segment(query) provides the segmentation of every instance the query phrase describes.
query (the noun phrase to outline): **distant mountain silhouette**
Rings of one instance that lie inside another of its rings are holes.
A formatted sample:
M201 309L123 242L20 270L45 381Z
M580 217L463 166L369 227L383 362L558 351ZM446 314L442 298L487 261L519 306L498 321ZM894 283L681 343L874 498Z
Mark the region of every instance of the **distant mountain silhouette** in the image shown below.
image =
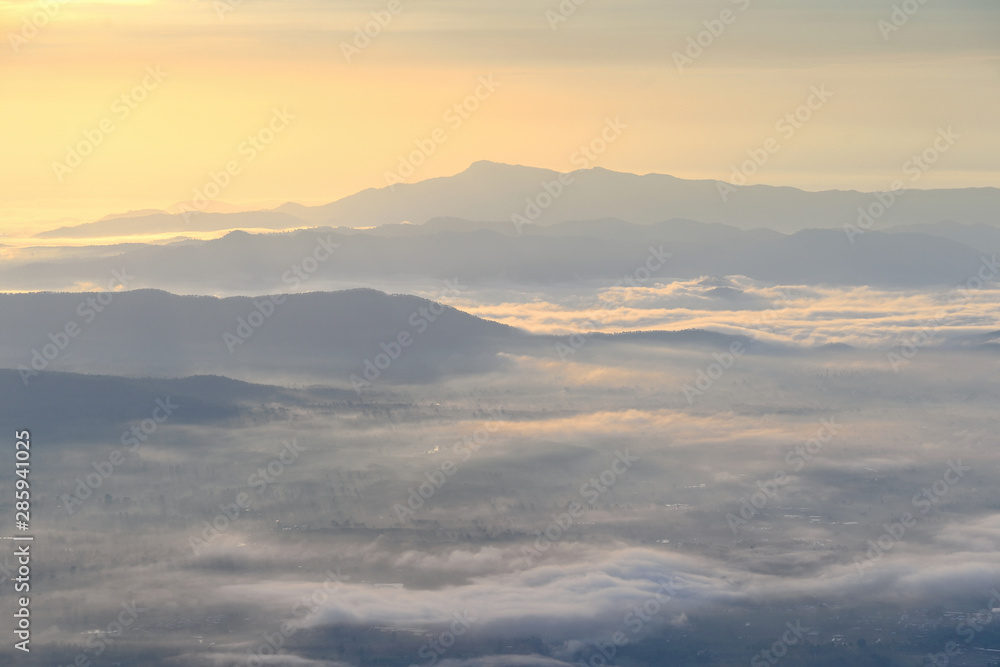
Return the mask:
M719 181L682 179L662 174L638 175L594 168L571 172L572 183L559 184L559 171L481 161L456 175L385 188L368 189L324 206L311 207L290 203L275 209L313 223L337 226L380 225L408 221L417 225L438 217L457 217L476 221L509 222L514 214L532 218L531 201L538 207L538 223L547 225L571 220L615 218L647 225L673 217L730 224L745 229L760 227L788 232L811 228L838 228L858 221L858 209L878 202L873 194L854 191L809 192L789 187L743 186L721 195ZM947 219L968 223L1000 223L1000 189L992 188L905 191L871 227L876 230L899 224L935 223Z
M341 245L310 275L314 285L321 280L375 284L386 279L404 283L414 277L435 282L457 278L464 284L527 284L539 286L593 279L611 285L644 265L652 250L671 254L648 279L664 281L712 276L742 275L773 284L820 284L920 287L962 283L978 270L983 253L950 239L925 234L868 232L850 240L842 230L805 230L790 235L762 229L746 231L719 223L708 224L679 219L644 226L609 219L560 223L551 227L532 227L519 237L469 223L470 231L451 231L460 221L438 219L428 228L407 225L367 231L322 228L283 233L252 234L235 231L220 239L144 246L99 258L69 254L59 261L51 260L0 269L0 281L10 290L65 290L80 283L105 284L112 271L130 267L136 278L129 288L147 287L187 293L222 290L248 293L285 292L294 281L289 270L313 252L319 239Z
M321 207L287 203L269 212L193 215L188 223L181 215L158 214L115 218L41 233L38 237L89 237L247 228L284 229L312 225L359 227L409 223L419 225L439 217L513 225L512 215L545 226L573 220L616 218L641 225L677 218L724 223L744 229L763 228L786 232L812 228L837 228L858 222L860 207L881 206L873 193L834 190L810 192L790 187L755 185L735 188L715 180L687 180L661 174L635 175L595 167L563 175L553 170L480 161L459 174L390 187L370 188ZM1000 188L968 188L962 189L913 190L898 192L892 205L871 221L869 229L884 229L901 224L932 224L947 220L973 224L1000 225Z
M985 253L1000 253L1000 228L990 224L961 224L949 219L943 222L914 225L904 225L886 230L895 233L901 232L910 233L916 233L950 239Z
M34 238L93 238L192 232L220 231L236 229L257 229L286 230L308 225L301 220L286 214L270 211L234 213L192 213L187 216L157 212L134 215L125 214L105 218L95 222L55 229L36 234Z

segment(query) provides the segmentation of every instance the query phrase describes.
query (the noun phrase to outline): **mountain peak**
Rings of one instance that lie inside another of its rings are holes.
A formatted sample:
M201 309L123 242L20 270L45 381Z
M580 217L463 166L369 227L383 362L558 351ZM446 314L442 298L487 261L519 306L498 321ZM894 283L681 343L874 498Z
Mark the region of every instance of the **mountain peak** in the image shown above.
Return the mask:
M510 175L536 172L557 173L552 170L543 168L485 160L479 160L474 162L458 175L473 175L479 177L495 177L503 175Z
M506 163L489 160L478 160L470 164L466 171L476 169L482 169L511 167L520 166Z

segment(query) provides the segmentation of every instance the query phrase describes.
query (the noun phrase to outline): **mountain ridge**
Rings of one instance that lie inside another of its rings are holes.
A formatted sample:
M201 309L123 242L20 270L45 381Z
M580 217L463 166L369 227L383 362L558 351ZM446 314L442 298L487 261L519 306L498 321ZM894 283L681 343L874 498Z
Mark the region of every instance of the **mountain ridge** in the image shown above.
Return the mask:
M41 232L38 238L115 236L137 228L148 234L154 222L162 226L158 233L253 228L289 229L298 226L319 225L363 227L409 222L420 225L434 218L456 218L485 222L511 221L520 218L547 225L578 219L613 217L639 224L650 224L673 217L730 224L746 230L761 227L787 232L810 228L833 228L857 223L860 209L877 204L876 193L853 190L808 191L790 186L760 184L735 186L713 179L685 179L661 173L636 174L595 167L568 172L481 160L456 174L378 188L370 187L323 205L308 206L289 201L273 209L238 213L155 214L137 217L119 217ZM906 224L934 224L949 219L969 224L1000 225L1000 189L987 187L899 190L890 206L875 221L879 229Z
M743 230L727 224L675 219L644 226L615 219L570 222L544 227L524 227L520 236L500 223L468 223L445 219L441 225L388 227L371 230L320 228L258 234L236 231L214 240L140 246L100 257L76 257L28 262L0 268L0 283L18 291L63 290L80 282L103 285L111 271L130 266L137 277L128 288L159 288L177 292L232 292L256 294L287 291L294 279L288 272L314 251L319 241L339 246L309 277L320 291L356 285L407 285L403 291L426 290L456 278L472 284L552 285L592 279L610 284L635 271L651 251L670 253L668 261L658 261L657 282L739 274L769 284L827 284L922 287L956 284L971 277L990 248L974 249L956 240L915 232L870 232L850 238L841 230L815 229L786 233L763 229Z

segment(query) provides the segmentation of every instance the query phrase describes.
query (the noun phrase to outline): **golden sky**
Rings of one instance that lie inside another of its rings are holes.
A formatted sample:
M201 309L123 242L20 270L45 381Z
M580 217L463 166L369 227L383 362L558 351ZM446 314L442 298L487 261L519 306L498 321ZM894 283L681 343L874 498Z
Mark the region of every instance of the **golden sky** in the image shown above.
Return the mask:
M482 159L572 171L572 153L598 135L607 118L619 118L629 128L594 164L621 171L731 180L732 167L773 138L779 147L749 181L819 189L887 189L909 157L932 145L938 129L951 127L961 138L923 177L917 187L1000 186L1000 30L1000 4L994 0L908 1L915 12L893 16L893 1L669 0L384 0L333 2L314 0L0 0L0 183L0 233L91 219L134 208L164 208L190 198L233 162L237 168L216 199L247 207L287 202L325 203L368 187L384 187L387 173L422 142L436 146L408 180L453 174ZM775 124L810 100L812 88L832 92L790 135ZM679 71L674 52L685 52L698 35L706 46ZM87 155L70 169L69 150L83 142ZM367 23L373 38L352 42ZM247 139L259 133L257 150Z

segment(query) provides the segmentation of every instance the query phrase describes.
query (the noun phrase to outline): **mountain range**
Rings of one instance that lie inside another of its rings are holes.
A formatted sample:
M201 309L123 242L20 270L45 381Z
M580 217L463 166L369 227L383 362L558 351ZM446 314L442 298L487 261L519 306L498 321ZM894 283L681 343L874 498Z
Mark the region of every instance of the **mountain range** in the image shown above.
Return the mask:
M153 233L239 229L287 229L304 226L369 227L407 222L419 225L435 218L450 217L473 221L549 225L567 221L614 218L638 224L651 224L674 218L685 218L710 223L723 223L743 229L765 228L788 233L810 228L837 228L858 223L862 210L870 211L871 219L862 219L869 229L884 229L899 225L927 225L949 220L964 224L1000 225L1000 188L901 190L891 195L839 190L811 192L789 187L754 185L736 187L716 180L688 180L662 174L629 174L597 167L565 173L539 168L480 161L459 174L389 187L370 188L319 207L288 202L271 211L240 213L192 213L187 215L159 213L107 219L92 223L42 232L41 238L81 238Z
M0 279L7 289L23 291L75 289L78 284L104 286L112 272L126 267L134 279L127 288L153 288L185 293L227 293L262 294L295 289L339 289L353 284L380 285L441 284L445 279L471 285L555 285L589 280L607 286L640 273L648 283L712 276L742 275L771 284L828 284L894 287L927 287L963 283L976 273L984 260L1000 250L1000 230L984 226L969 228L952 223L850 236L840 229L813 229L787 234L765 229L743 230L729 225L677 219L642 226L614 219L567 222L547 227L532 226L519 236L496 230L497 225L438 218L420 226L394 225L368 230L326 228L255 234L239 231L208 241L184 240L172 244L108 247L100 254L71 250L57 257L50 251L35 258L0 263ZM978 248L941 235L958 230L969 243L983 243ZM323 261L309 259L323 244L332 250L320 250ZM304 263L311 269L307 275L297 268ZM644 274L647 259L655 272Z

